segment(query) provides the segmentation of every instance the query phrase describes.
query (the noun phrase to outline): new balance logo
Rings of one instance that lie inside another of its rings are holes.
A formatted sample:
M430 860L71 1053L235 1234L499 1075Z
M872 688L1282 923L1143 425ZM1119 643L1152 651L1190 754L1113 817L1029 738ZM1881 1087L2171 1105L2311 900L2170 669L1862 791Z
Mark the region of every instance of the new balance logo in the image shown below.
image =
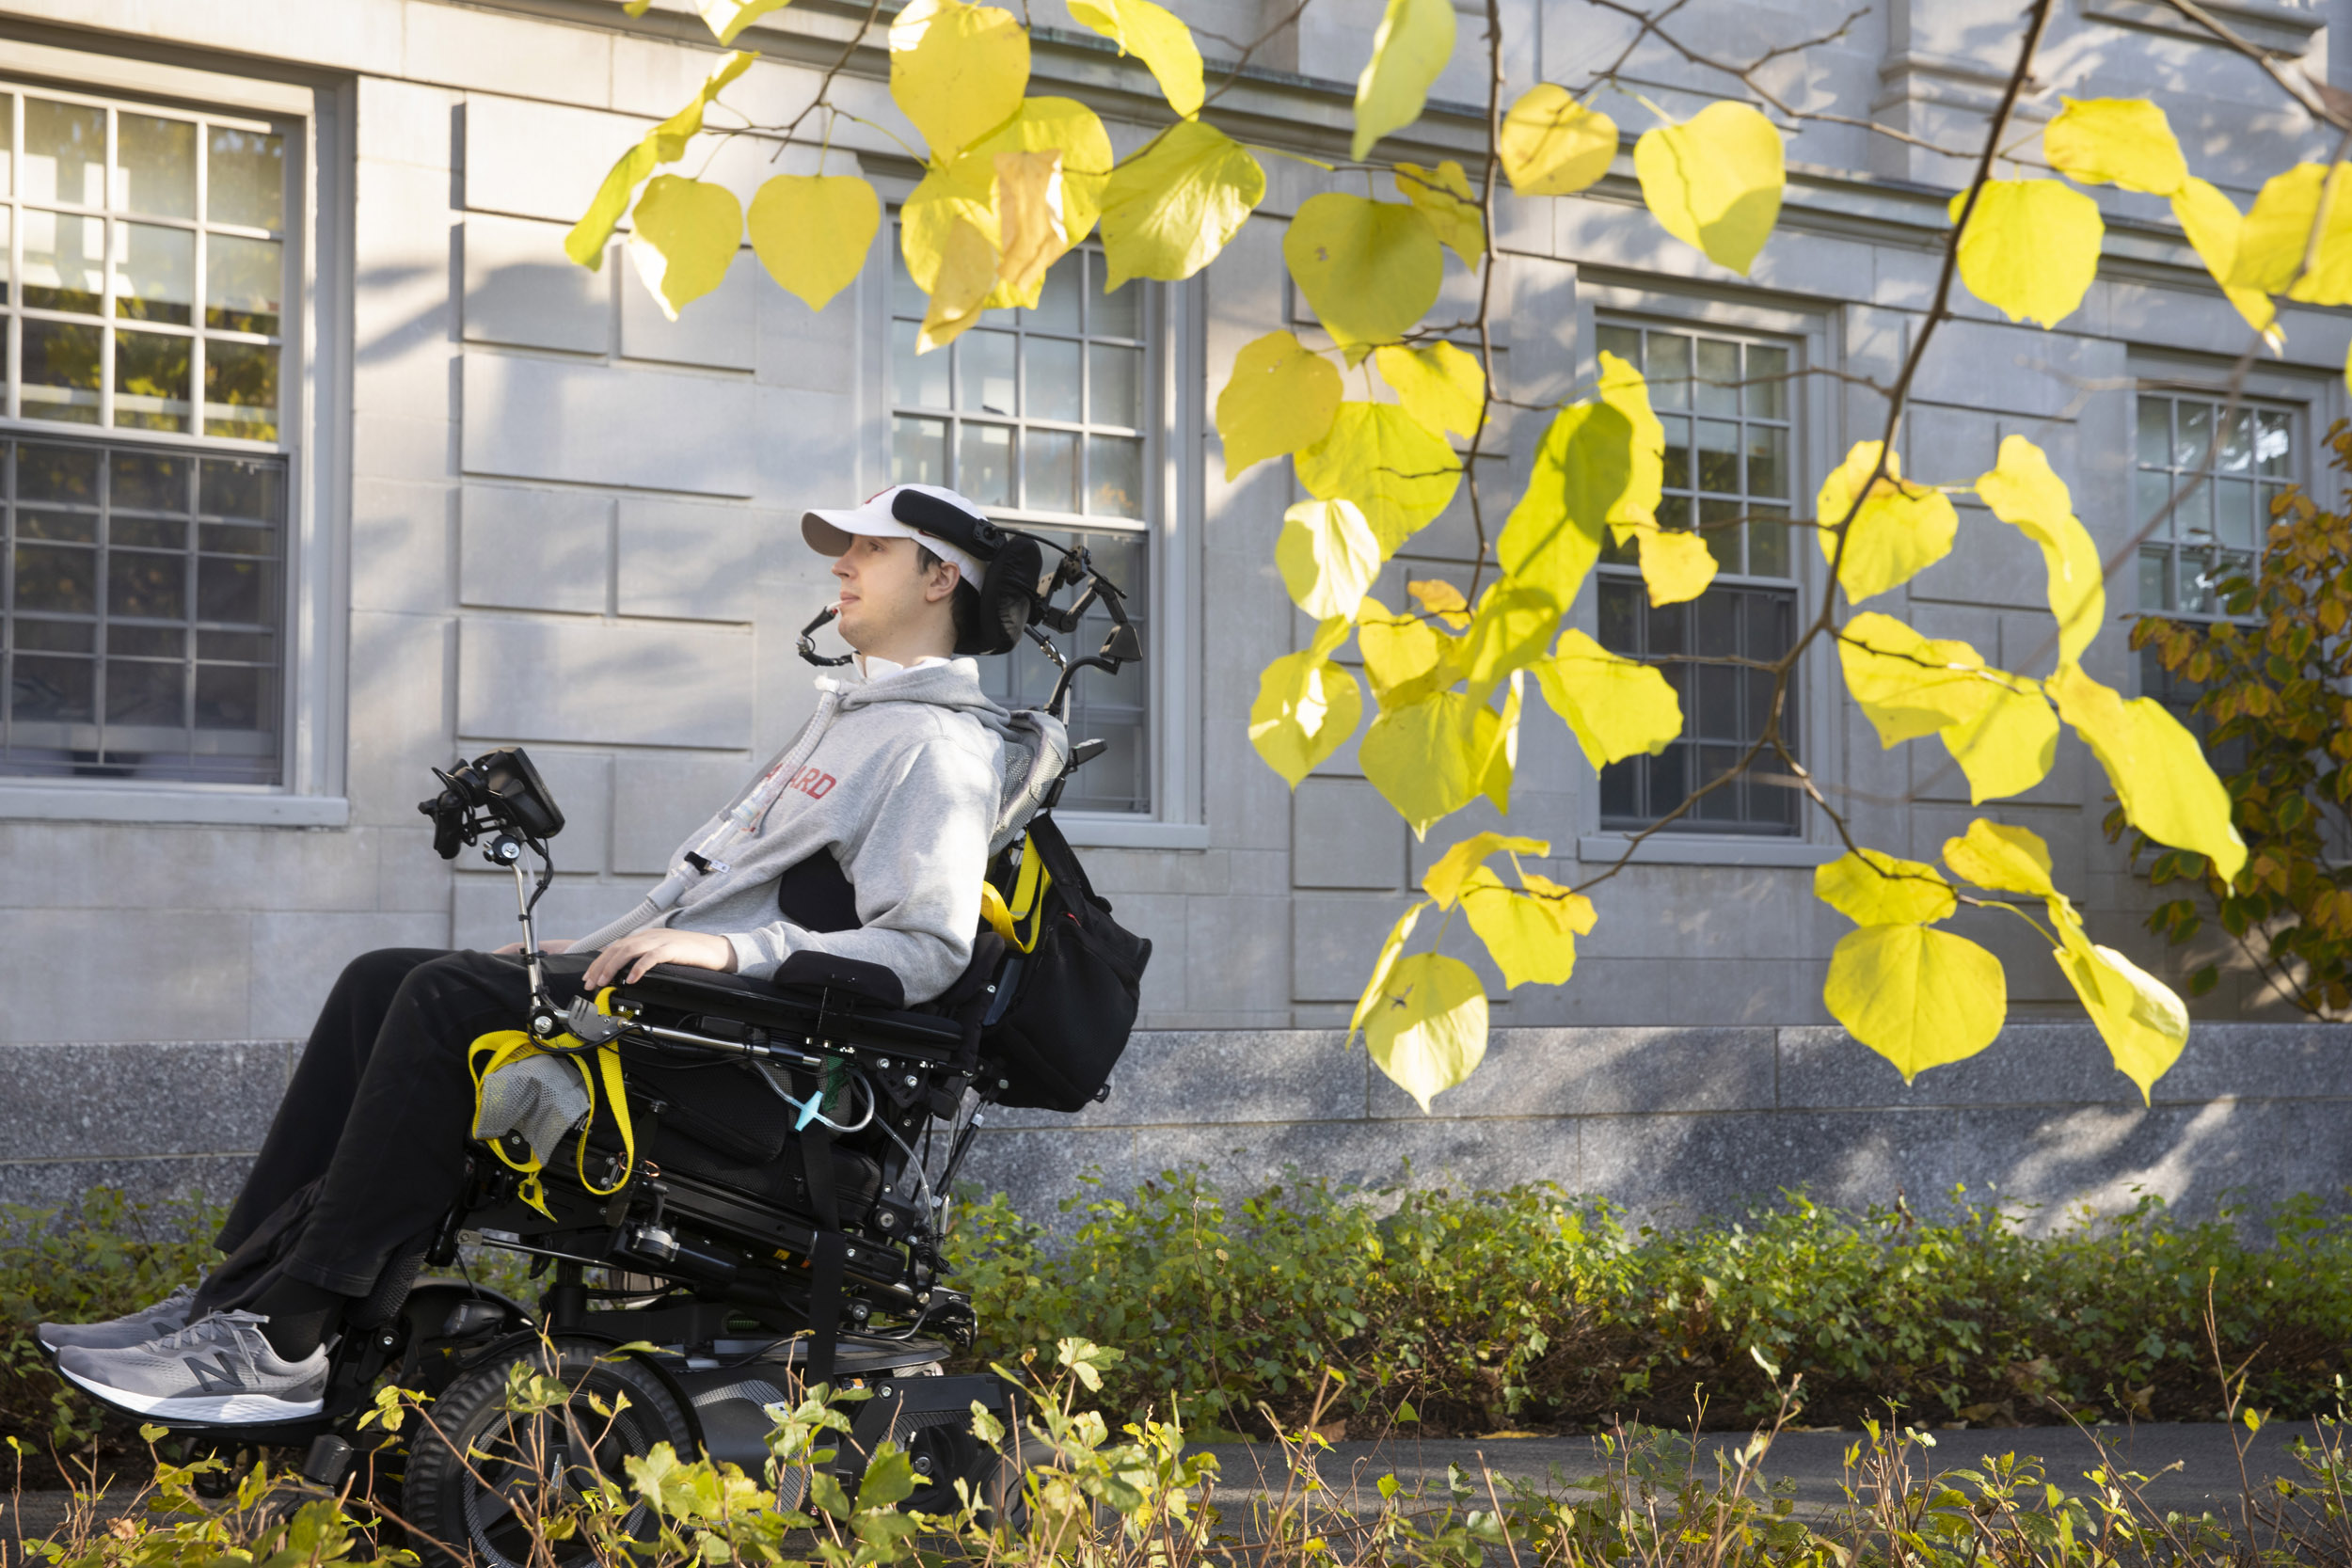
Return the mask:
M184 1363L194 1377L200 1391L208 1393L230 1393L243 1391L246 1386L233 1362L226 1352L216 1353L215 1361L209 1366L196 1355L184 1357Z

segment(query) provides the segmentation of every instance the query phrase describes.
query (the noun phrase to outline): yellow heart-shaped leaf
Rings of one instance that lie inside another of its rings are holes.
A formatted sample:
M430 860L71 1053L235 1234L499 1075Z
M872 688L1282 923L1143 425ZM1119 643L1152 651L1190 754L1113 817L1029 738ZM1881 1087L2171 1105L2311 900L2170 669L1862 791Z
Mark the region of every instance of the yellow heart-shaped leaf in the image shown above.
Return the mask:
M618 159L609 171L588 209L567 233L564 245L572 261L599 271L605 249L638 184L662 164L677 161L701 129L705 110L724 87L739 77L758 56L755 52L733 51L713 70L686 106L655 127Z
M1624 542L1626 529L1656 524L1656 512L1662 496L1664 431L1661 420L1653 412L1642 372L1618 356L1604 349L1597 357L1599 374L1597 391L1601 402L1622 413L1633 427L1629 451L1629 466L1626 490L1608 509L1605 520L1616 531L1619 544Z
M870 183L857 177L777 175L763 183L754 196L747 215L747 229L755 254L775 282L818 311L855 278L862 268L882 216L879 197Z
M1413 327L1435 302L1442 278L1442 247L1424 214L1409 204L1375 201L1343 193L1325 192L1303 202L1286 232L1282 248L1289 272L1325 325L1341 344L1392 342Z
M1357 610L1359 649L1376 699L1384 708L1416 703L1442 687L1451 686L1460 678L1459 641L1440 634L1418 617L1391 612L1379 599L1366 595Z
M1746 103L1719 101L1681 124L1658 127L1644 134L1635 144L1635 167L1646 206L1670 233L1703 251L1710 261L1744 276L1774 229L1786 183L1784 145L1779 132L1760 111Z
M1608 652L1586 634L1573 627L1563 631L1551 657L1534 666L1541 694L1575 736L1588 761L1596 769L1636 754L1658 754L1681 733L1683 720L1677 693L1657 667Z
M999 228L997 288L1024 308L1036 308L1047 271L1068 249L1062 203L1064 185L1059 150L1035 151L1002 151L992 155L997 177L997 210Z
M1449 62L1455 44L1456 25L1452 0L1389 0L1374 38L1371 58L1359 79L1355 102L1355 122L1350 157L1360 164L1379 138L1412 124L1421 116L1428 88Z
M2054 326L2079 307L2096 275L2105 226L2095 200L2056 180L1988 181L1980 188L1959 244L1958 268L1962 282L1979 298L2002 310L2012 321L2037 321L2045 328ZM1948 203L1949 216L1958 223L1969 193L1963 191Z
M1224 476L1230 482L1257 461L1298 451L1320 440L1330 431L1344 391L1340 370L1322 356L1303 347L1290 331L1277 331L1252 341L1238 352L1232 372L1216 405L1216 424L1225 449Z
M1497 543L1497 556L1507 574L1549 594L1557 604L1572 605L1586 575L1598 558L1603 525L1624 501L1633 478L1635 424L1608 402L1584 401L1560 410L1541 440L1527 490L1515 506Z
M1309 494L1322 499L1346 499L1357 501L1388 555L1444 510L1460 485L1460 462L1446 440L1396 405L1344 401L1323 438L1296 453L1296 478Z
M1136 276L1171 282L1187 278L1216 257L1265 195L1265 172L1253 157L1222 132L1197 119L1178 123L1114 169L1103 193L1102 226L1108 291Z
M2045 842L2029 830L1979 818L1972 821L1963 836L1946 840L1941 852L1947 867L1965 879L1986 889L2047 897L2057 893L2052 878L2052 861Z
M1949 723L1936 733L1969 782L1972 804L2025 793L2040 784L2052 768L2060 724L2037 683L2013 677L2023 689L1996 681L1986 682L1989 697L1977 715Z
M1878 478L1881 442L1856 442L1842 464L1825 481L1817 497L1818 537L1824 561L1834 564L1849 601L1857 603L1896 587L1948 554L1958 532L1958 515L1949 499L1933 487L1903 483L1899 453L1888 451ZM1841 556L1838 544L1850 532ZM1864 497L1857 511L1854 499L1859 493Z
M1202 106L1204 91L1202 57L1188 27L1180 18L1151 0L1069 0L1072 17L1119 45L1122 54L1135 53L1152 73L1171 109L1182 119L1192 119Z
M1485 408L1486 376L1477 357L1450 342L1440 341L1418 349L1391 343L1377 348L1375 357L1382 378L1396 391L1400 405L1420 423L1433 430L1449 430L1466 437L1476 433Z
M2061 946L2053 953L2107 1046L2116 1068L2138 1086L2147 1104L2153 1085L2174 1064L2185 1045L2190 1024L2184 1003L2173 991L2114 949L2092 943L2076 926L2060 924Z
M1394 961L1363 1024L1368 1051L1376 1066L1427 1111L1432 1097L1466 1080L1484 1058L1488 1022L1487 1001L1475 974L1460 961L1440 954L1409 954Z
M2149 100L2095 99L2090 100L2062 99L2063 111L2043 129L2044 152L2051 166L2069 178L2085 184L2113 183L2122 189L2169 198L2177 193L2189 178L2185 159L2163 110Z
M1408 705L1386 706L1372 721L1359 746L1358 758L1366 776L1421 837L1432 823L1468 804L1485 786L1491 757L1496 715L1455 690L1439 690Z
M1823 993L1828 1011L1858 1040L1887 1058L1910 1083L1921 1070L1973 1056L1996 1039L2006 1016L2006 980L1997 958L1979 945L1954 934L1920 924L1867 925L1847 934L1834 949Z
M1695 600L1710 585L1719 565L1706 541L1696 531L1664 531L1652 527L1637 531L1640 568L1651 606L1661 606Z
M1567 196L1589 187L1607 173L1619 146L1619 129L1607 115L1580 106L1565 87L1542 82L1521 96L1505 115L1498 146L1501 162L1515 192L1521 197Z
M1319 620L1336 617L1351 620L1383 562L1377 539L1354 502L1339 499L1300 501L1287 510L1276 547L1276 562L1295 604Z
M1422 879L1422 890L1442 910L1453 906L1468 879L1490 855L1505 851L1541 856L1550 853L1549 842L1483 831L1452 846L1434 863Z
M2352 164L2322 166L2305 162L2267 180L2243 222L2227 282L2233 286L2328 306L2352 303Z
M1404 942L1408 940L1422 912L1432 906L1424 902L1417 902L1406 911L1393 926L1377 956L1374 969L1351 1017L1349 1035L1351 1044L1355 1035L1362 1030L1366 1020L1380 1001L1383 988L1400 955Z
M1432 168L1409 163L1397 164L1393 176L1398 192L1421 211L1442 243L1473 270L1478 266L1485 250L1485 218L1461 164L1446 159Z
M2231 801L2194 736L2153 698L2125 699L2073 665L2063 665L2045 684L2062 718L2090 746L2101 763L2128 819L2151 839L2209 857L2225 881L2233 879L2248 860L2248 848L2233 824Z
M915 337L917 354L927 353L949 343L978 320L998 279L998 250L992 239L971 221L959 217L948 230L923 321Z
M1512 990L1524 983L1564 985L1572 975L1576 957L1575 938L1591 930L1597 915L1589 899L1540 876L1526 875L1522 891L1508 888L1492 871L1481 866L1469 879L1460 895L1464 913Z
M2042 451L2023 436L2011 434L2002 440L1995 468L1977 480L1976 492L1998 518L2024 532L2042 551L2045 563L2048 603L2059 627L2060 662L2074 662L2094 638L2105 617L2104 567L2098 547L2072 509L2068 489L2053 471Z
M743 209L733 193L722 185L664 174L650 181L636 206L629 249L639 276L669 319L676 321L679 308L715 290L724 279L740 246L744 227Z
M1991 702L1994 685L1978 652L1963 640L1930 640L1906 624L1878 612L1855 614L1836 633L1838 656L1850 692L1880 736L1883 748L1975 721Z
M2285 338L2276 324L2276 308L2268 295L2258 288L2239 287L2232 282L2245 221L2229 197L2209 182L2192 176L2170 198L2174 217L2226 297L2254 329L2265 336L2274 353L2282 351Z
M926 140L934 167L949 165L973 142L1015 114L1021 105L1031 68L1028 33L1010 11L959 0L913 0L896 17L889 31L891 97Z
M1294 787L1353 736L1361 719L1362 693L1351 673L1330 662L1330 656L1351 628L1343 618L1323 622L1309 648L1274 660L1262 674L1259 692L1251 709L1248 736L1261 757Z
M1816 868L1813 886L1817 897L1859 926L1931 924L1946 919L1957 911L1957 898L1948 882L1932 866L1865 848L1851 851Z

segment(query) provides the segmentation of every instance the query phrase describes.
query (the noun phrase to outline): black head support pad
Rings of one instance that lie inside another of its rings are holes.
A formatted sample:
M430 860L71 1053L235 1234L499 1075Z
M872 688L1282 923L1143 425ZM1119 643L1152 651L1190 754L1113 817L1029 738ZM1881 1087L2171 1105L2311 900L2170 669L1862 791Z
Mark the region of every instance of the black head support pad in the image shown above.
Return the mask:
M1042 571L1041 548L1035 539L1001 529L994 524L920 490L903 489L892 499L892 515L903 524L958 546L986 564L981 579L974 585L981 604L973 626L953 651L961 657L1007 654L1018 643L1035 610L1037 588Z

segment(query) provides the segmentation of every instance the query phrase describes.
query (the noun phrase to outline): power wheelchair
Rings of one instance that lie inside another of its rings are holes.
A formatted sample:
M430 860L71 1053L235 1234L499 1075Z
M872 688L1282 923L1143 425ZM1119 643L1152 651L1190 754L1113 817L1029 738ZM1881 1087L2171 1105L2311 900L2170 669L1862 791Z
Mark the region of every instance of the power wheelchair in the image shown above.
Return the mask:
M994 1032L1035 955L993 929L981 931L961 978L936 1001L909 1008L897 975L877 966L811 953L794 955L771 982L670 965L563 1010L548 998L532 911L554 875L548 847L564 819L523 752L504 748L438 776L443 791L425 804L445 855L469 845L514 876L533 998L529 1034L555 1050L616 1050L624 1070L628 1137L603 1105L531 1176L518 1169L521 1138L472 1148L467 1192L421 1251L395 1262L346 1318L318 1416L273 1426L163 1422L198 1450L297 1449L307 1479L372 1493L406 1524L426 1556L522 1568L531 1544L515 1505L544 1476L584 1467L624 1482L622 1461L663 1442L762 1475L778 1416L819 1382L867 1389L834 1468L849 1491L884 1438L909 1452L919 1484L906 1508L952 1513L959 1482L984 1507L1018 1497L1020 1422L1015 1391L993 1375L947 1375L946 1364L978 1326L941 1254L954 1182L992 1104L1026 1103L1018 1050ZM1082 669L1116 671L1142 654L1117 591L1078 549L1038 584L1024 628L1060 670L1045 709L1060 719ZM526 1255L545 1292L527 1303L449 1272L480 1247ZM571 1387L572 1422L516 1415L505 1408L509 1370L519 1365ZM426 1393L430 1426L393 1437L363 1419L386 1385ZM1097 604L1112 625L1098 654L1067 661L1039 626L1069 632ZM1104 750L1100 740L1074 744L1038 800L1028 854L1070 775ZM989 866L991 887L1017 904L1023 840L1017 837ZM1004 1422L1007 1446L991 1449L973 1434L975 1402ZM1097 1065L1106 1074L1134 1020L1131 1006ZM1051 602L1062 586L1081 589L1065 610Z

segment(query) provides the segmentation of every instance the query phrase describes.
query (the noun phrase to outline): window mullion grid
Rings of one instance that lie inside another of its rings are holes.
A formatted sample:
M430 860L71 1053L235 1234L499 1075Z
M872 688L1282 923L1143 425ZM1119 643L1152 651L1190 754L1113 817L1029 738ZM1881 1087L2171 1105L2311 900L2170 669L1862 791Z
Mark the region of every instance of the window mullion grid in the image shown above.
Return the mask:
M105 131L101 187L103 203L100 209L101 255L99 345L100 373L98 425L103 431L114 426L115 355L115 277L113 248L118 231L114 198L115 172L119 161L119 110L109 104L104 110Z
M5 495L6 504L0 507L0 759L5 759L13 749L14 696L14 663L18 624L14 612L16 536L14 493L15 476L14 441L0 441L0 495Z
M98 544L95 555L93 614L92 720L97 740L96 754L102 764L109 758L107 742L108 693L107 666L109 655L113 520L111 499L111 464L104 460L103 453L97 464L95 534Z
M182 725L188 755L196 755L196 737L193 713L199 621L199 532L196 520L198 478L201 464L192 456L186 461L183 490L183 590L181 631Z
M209 121L199 118L197 122L195 230L196 255L191 290L189 374L189 433L199 439L207 434L206 372L208 273L211 253L210 237L209 175L211 135ZM290 244L280 244L279 340L284 342L285 317L294 298L286 288L284 273L294 248ZM282 347L279 364L278 420L281 437L288 422L283 409L287 385Z
M9 186L9 253L7 413L11 420L22 417L20 404L22 339L21 315L24 286L23 252L24 228L23 199L25 137L24 114L26 96L23 91L10 92L12 152Z

